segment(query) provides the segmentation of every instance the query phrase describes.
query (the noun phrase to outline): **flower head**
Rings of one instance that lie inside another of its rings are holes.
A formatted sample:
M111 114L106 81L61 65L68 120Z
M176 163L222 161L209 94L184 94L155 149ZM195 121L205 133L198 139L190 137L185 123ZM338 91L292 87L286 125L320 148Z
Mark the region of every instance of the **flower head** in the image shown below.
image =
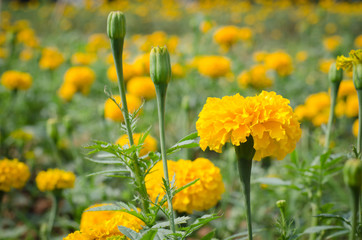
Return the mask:
M73 188L76 177L74 173L69 171L65 171L60 169L48 169L47 171L43 171L39 172L36 178L36 183L39 190L43 192L46 191L52 191L58 189L62 189Z
M175 185L179 188L194 180L199 179L196 183L176 194L173 199L173 206L176 211L191 213L194 211L202 211L207 210L216 205L225 189L222 181L222 177L220 173L220 169L207 159L203 158L198 158L194 161L181 159L177 162L168 160L168 169L170 177L175 175ZM147 191L150 197L154 202L158 195L160 199L165 195L162 183L163 173L163 165L160 160L152 169L145 179Z
M59 67L64 61L64 57L63 55L58 49L50 47L49 47L42 49L42 54L41 58L39 62L39 65L41 69L48 69L53 70Z
M11 70L4 72L2 76L1 77L1 84L5 86L7 89L12 90L26 90L30 88L32 84L32 78L30 74L23 72L22 72Z
M273 53L269 54L265 57L265 64L268 69L272 69L276 71L280 76L287 76L291 74L293 70L292 57L291 59L290 55L282 51L278 51Z
M208 77L214 78L226 76L231 70L231 62L229 58L221 56L202 56L195 59L195 64L197 68L200 73L201 74Z
M297 116L293 113L293 109L289 105L289 101L276 93L263 91L260 95L245 98L237 94L233 96L226 96L221 99L217 98L208 98L207 101L199 115L199 119L196 123L196 128L200 137L200 147L204 150L208 147L210 149L220 153L225 144L230 141L233 145L237 146L247 141L247 137L251 135L254 140L254 148L256 151L254 159L259 160L264 157L269 156L273 156L279 159L283 159L286 155L294 150L297 142L301 136L301 131Z
M152 151L153 152L157 150L157 141L152 136L148 135L147 136L144 140L142 147L140 151L140 156L143 156L147 154ZM116 144L118 144L121 146L128 145L129 143L129 139L127 134L123 134L116 142ZM142 135L139 133L134 133L133 136L134 143L137 145L139 144L139 141Z
M108 99L105 103L104 110L104 114L105 118L110 119L114 121L124 121L124 117L121 110L119 108L113 101L112 99ZM138 97L131 94L126 94L127 104L128 110L130 113L134 113L137 109L141 107L142 103L142 100ZM119 103L121 107L122 106L121 99L121 97L117 95L118 96L113 96L117 103Z
M350 71L352 70L353 65L362 64L362 49L357 49L359 50L351 50L349 54L349 57L342 56L338 56L337 58L337 62L336 63L337 69L339 69L341 68L345 70Z
M5 158L1 160L0 161L0 191L8 192L12 188L14 188L19 189L23 187L29 178L30 177L30 173L29 169L27 165L23 163L18 161L18 159L8 160L10 159Z
M155 98L156 94L155 86L153 82L150 77L149 77L143 76L145 77L134 77L129 80L127 84L127 92L136 96L140 98L150 99Z
M244 71L238 76L238 80L239 86L244 88L248 86L261 89L262 88L264 88L272 86L273 82L267 75L267 70L265 66L260 64L257 64L252 67L249 71Z
M342 38L340 36L336 35L334 36L333 36L326 38L323 40L323 44L326 50L331 51L332 51L336 50L339 45L341 44L342 40Z
M82 66L75 66L77 67L72 67L68 69L64 76L64 84L69 85L73 85L77 91L81 92L83 94L87 94L89 91L91 86L95 79L95 74L93 70L88 67Z

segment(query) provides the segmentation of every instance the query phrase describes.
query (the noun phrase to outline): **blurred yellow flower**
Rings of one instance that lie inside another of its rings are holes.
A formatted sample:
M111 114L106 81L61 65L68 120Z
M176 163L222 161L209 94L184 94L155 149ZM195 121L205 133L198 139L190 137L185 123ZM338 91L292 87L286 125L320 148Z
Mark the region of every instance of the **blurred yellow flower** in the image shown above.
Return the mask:
M359 107L358 103L358 99L357 94L355 94L347 96L346 100L345 113L347 117L357 117L358 115Z
M289 104L289 100L273 92L262 91L262 93L254 97L249 97L245 98L237 94L233 96L226 96L221 99L217 98L208 98L206 103L203 108L196 123L196 128L200 137L200 146L204 151L208 146L209 149L220 153L225 144L230 141L233 145L237 146L247 141L247 137L251 135L254 140L254 148L256 151L254 159L259 160L264 157L271 156L275 157L280 160L284 158L289 153L293 151L301 135L300 125L297 118Z
M146 155L150 152L155 152L157 149L157 143L156 139L149 135L147 135L147 136L144 140L142 147L140 151L140 156L144 156ZM115 143L121 146L129 145L129 139L127 134L123 134ZM133 136L134 144L137 145L139 144L139 140L142 135L143 134L138 133L134 133Z
M60 169L48 169L47 171L43 171L39 172L35 179L38 189L43 192L46 191L51 191L59 189L64 189L73 188L76 177L74 173L69 171L65 171Z
M149 77L143 76L145 77L137 76L139 77L134 77L130 79L127 83L127 92L141 98L150 99L155 98L156 94L156 92L154 84L151 78Z
M331 52L337 49L338 45L339 47L342 41L342 38L340 36L336 35L334 36L328 37L323 40L323 44L325 49Z
M20 57L20 60L25 62L30 60L32 59L34 54L32 49L30 48L26 48L22 50L19 57Z
M248 71L243 71L238 77L238 83L240 87L245 88L249 86L259 89L266 88L272 86L273 82L267 75L267 69L264 65L258 64L251 67L252 68Z
M172 78L181 78L185 77L186 73L185 67L178 63L174 64L173 64L171 68L172 72Z
M358 135L359 125L359 121L360 120L356 119L353 124L352 129L352 131L353 135L357 137Z
M203 33L206 33L213 27L213 23L210 21L202 21L199 26L199 30Z
M357 36L354 41L354 44L356 48L362 48L362 34L361 34Z
M224 77L231 71L231 62L229 58L222 56L199 56L201 57L197 57L195 64L198 70L202 75L213 78Z
M290 55L282 51L278 51L273 53L268 54L265 58L265 64L268 69L272 69L276 71L279 76L287 76L291 74L293 70L293 66L292 61Z
M296 56L296 60L299 62L303 62L307 59L308 55L309 54L305 51L301 51L297 52Z
M63 55L58 49L50 47L49 47L42 49L42 54L41 58L39 62L39 65L41 69L48 69L53 70L59 67L64 61L64 57Z
M77 91L77 89L73 84L69 84L63 83L59 89L58 92L58 96L65 101L71 101L74 95Z
M357 92L354 85L353 80L343 80L340 84L338 91L338 98L340 98L345 97L351 95L356 95L357 93Z
M88 42L86 46L86 50L89 52L93 53L97 53L97 52L102 50L106 50L110 48L110 43L108 37L104 34L98 33L100 34L95 34L91 35L88 39Z
M87 53L77 52L72 55L71 60L72 64L77 65L89 65L94 62L96 61L96 55L93 53Z
M168 37L166 33L162 31L156 31L151 34L145 36L145 40L144 41L140 47L140 50L144 52L149 52L153 46L167 46L168 51L171 53L175 52L177 46L180 39L176 36L172 36Z
M128 81L130 78L134 76L134 74L133 65L123 62L123 75L124 81ZM116 70L116 68L114 64L110 66L107 71L107 75L108 79L112 81L117 83L118 81Z
M35 34L34 30L30 28L25 28L27 29L24 29L19 32L18 33L16 37L17 42L21 43L28 47L33 48L38 47L39 45L39 41Z
M32 78L30 74L23 72L22 72L11 70L4 72L1 77L1 84L5 87L10 90L26 90L30 88L32 84Z
M33 138L33 134L32 134L21 129L17 129L17 130L11 132L10 134L11 138L15 139L16 140L20 140L26 142L31 141Z
M19 189L23 187L29 178L30 177L30 173L29 169L27 165L23 163L18 161L18 159L8 160L10 159L5 158L1 160L0 161L0 191L9 192L11 188L14 188Z
M122 112L116 104L111 99L107 99L105 103L104 110L104 114L105 118L115 121L120 121L120 122L124 121L124 118ZM142 100L138 97L131 94L126 94L127 104L128 110L130 113L134 113L141 105L142 104ZM120 96L116 95L117 96L113 96L117 103L122 107L121 98Z
M333 59L321 59L319 62L319 67L321 72L328 74L331 64L332 64L336 61Z
M267 52L263 51L257 51L253 53L253 57L254 61L259 62L257 63L263 62L268 54Z
M222 45L229 47L236 43L239 39L240 41L239 34L240 29L236 26L231 25L229 26L225 26L218 28L215 32L213 36L214 41L219 44Z
M74 66L76 67L72 67L67 70L64 76L64 84L62 85L73 85L77 91L81 92L83 94L88 94L91 86L93 83L95 79L95 72L91 69L89 67L81 66Z
M194 211L205 211L216 205L221 198L222 193L225 191L220 172L220 169L214 165L211 161L205 158L198 158L194 161L181 159L176 162L168 160L168 173L171 179L175 174L175 185L179 188L194 180L199 179L196 183L176 194L173 200L173 206L176 211L182 212L186 212L190 214ZM159 161L152 169L145 179L147 191L152 201L156 201L157 196L160 200L164 195L164 188L162 183L163 173L163 166L162 161Z
M150 61L149 53L145 54L142 54L138 56L137 56L132 65L133 69L134 76L136 76L149 75L149 71Z

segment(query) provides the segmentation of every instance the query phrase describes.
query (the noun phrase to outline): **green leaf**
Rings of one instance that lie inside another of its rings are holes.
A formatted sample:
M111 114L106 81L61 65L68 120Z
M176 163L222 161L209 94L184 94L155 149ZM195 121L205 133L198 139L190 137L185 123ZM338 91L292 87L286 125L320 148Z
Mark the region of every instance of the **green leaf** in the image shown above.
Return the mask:
M350 221L347 219L339 215L329 214L318 214L320 215L316 215L315 217L319 217L329 219L327 218L332 218L338 220L339 220L349 225L351 225Z
M171 154L179 150L179 149L186 148L191 148L198 147L199 145L197 141L193 140L185 140L185 141L178 143L177 143L173 146L167 150L167 154Z
M215 233L215 230L214 230L210 232L200 239L201 240L210 240L214 237Z
M88 177L92 176L105 174L112 173L124 173L122 174L127 173L128 175L129 171L128 169L121 168L119 169L115 169L105 170L93 173L86 175Z
M327 236L326 239L334 239L336 237L346 235L351 231L348 230L340 230L342 231L338 231L332 234Z
M187 216L182 216L184 217L179 217L175 219L175 224L180 224L187 223L187 221L191 218ZM153 228L164 228L169 226L170 224L170 222L168 221L164 221L166 222L162 222L157 224L152 227Z
M231 240L235 238L243 237L248 236L248 231L243 231L245 232L238 233L228 237L223 240Z
M304 232L299 235L303 235L308 234L318 233L322 231L329 230L333 230L344 229L343 227L339 226L332 226L322 225L324 226L319 226L311 227L307 228Z
M189 236L194 232L210 222L211 221L216 219L220 217L219 216L211 215L203 215L203 216L197 219L194 223L187 227L183 228L180 229L186 231L183 236L183 240L184 239Z
M156 229L149 229L149 230L143 233L141 239L139 240L154 240L158 230Z
M86 157L85 159L86 159L92 162L103 164L118 164L122 165L123 163L121 161L117 160L108 160L106 159L102 160L94 159Z
M188 140L193 140L197 138L198 136L198 132L194 132L186 136L180 140L179 139L178 143L181 142Z
M133 230L123 226L118 226L119 231L124 234L124 235L132 240L140 240L141 238L141 234L134 231Z
M113 204L108 204L106 205L105 205L97 207L93 207L87 210L86 211L86 212L95 211L114 211L121 210L124 208L115 205Z
M279 178L275 178L269 177L271 178L265 177L263 178L259 178L254 181L254 182L268 185L277 186L289 186L291 185L291 181L285 181Z
M193 185L194 184L201 179L196 179L192 181L181 187L176 189L173 195L174 195L180 192L186 188L188 188L188 187Z

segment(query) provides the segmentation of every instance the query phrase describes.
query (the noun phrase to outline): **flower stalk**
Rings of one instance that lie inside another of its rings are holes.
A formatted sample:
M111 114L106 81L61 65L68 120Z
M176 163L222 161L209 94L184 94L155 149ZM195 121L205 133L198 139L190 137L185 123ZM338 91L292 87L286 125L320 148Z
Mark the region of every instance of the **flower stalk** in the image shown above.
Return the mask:
M51 208L49 213L49 217L46 229L47 237L47 239L51 239L51 235L54 224L57 211L58 203L58 197L56 193L52 192L50 194L51 201L52 203Z
M254 143L253 136L248 136L246 142L242 143L238 146L235 146L235 150L237 158L238 164L238 168L241 182L244 193L244 198L246 209L246 213L248 228L248 232L249 240L253 240L252 225L252 220L250 200L250 184L252 164L252 161L255 154Z
M358 116L359 122L359 126L357 140L357 150L358 154L361 154L362 146L362 89L357 89L358 102L359 108Z

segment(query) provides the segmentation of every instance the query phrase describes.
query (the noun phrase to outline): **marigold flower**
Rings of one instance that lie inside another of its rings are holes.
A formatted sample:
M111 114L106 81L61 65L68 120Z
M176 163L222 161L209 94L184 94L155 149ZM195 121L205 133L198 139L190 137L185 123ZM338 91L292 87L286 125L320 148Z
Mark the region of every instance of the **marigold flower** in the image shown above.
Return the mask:
M213 37L215 42L221 45L225 45L229 47L236 43L240 38L239 39L239 35L240 29L236 26L231 25L229 26L225 26L218 28L215 32Z
M221 99L217 98L208 98L206 103L203 108L196 123L196 128L200 137L200 147L204 150L208 147L210 149L220 153L225 143L230 141L233 145L237 146L247 141L247 137L251 135L254 141L254 148L256 151L254 159L259 160L264 157L273 156L279 159L283 159L286 155L294 150L297 142L301 136L301 131L297 116L293 113L293 109L289 105L289 100L273 92L262 91L260 95L245 98L237 94L233 96L226 96Z
M362 48L362 34L361 34L357 36L354 41L354 45L358 48Z
M36 179L36 184L39 190L43 192L46 191L52 191L58 189L64 189L73 188L76 177L74 173L69 171L65 171L60 169L49 169L46 171L42 171L37 174L35 181Z
M355 137L359 136L358 135L359 125L359 121L360 120L356 119L353 124L352 128L352 132Z
M199 26L199 30L203 33L206 33L213 27L213 23L209 21L202 21Z
M340 84L338 91L338 98L346 97L347 96L357 94L357 92L354 85L353 80L343 80Z
M72 64L77 65L89 65L94 62L95 62L96 58L96 55L93 53L87 53L77 52L72 55L71 60Z
M319 62L319 67L321 72L328 74L331 64L332 64L336 61L333 59L321 59Z
M88 42L86 46L86 50L89 52L95 53L101 50L105 50L110 48L110 43L108 37L104 34L102 34L98 33L100 34L94 34L89 37Z
M39 45L39 41L35 34L35 32L33 29L29 28L22 29L24 30L19 31L16 37L17 42L21 43L28 47L32 48L40 46Z
M106 239L112 236L123 236L123 234L118 230L118 226L123 226L131 229L138 232L142 229L145 223L136 217L130 214L124 212L118 211L86 211L96 207L104 206L110 204L95 204L85 210L82 215L80 226L80 231L92 237L91 239Z
M150 99L155 98L156 94L156 92L154 84L151 78L149 77L132 77L127 83L127 92L141 98Z
M299 106L295 109L295 113L301 121L303 119L312 121L313 125L315 126L319 126L328 122L329 111L330 101L330 97L328 93L326 92L319 92L321 93L312 94L308 96L305 102L305 104Z
M146 54L142 54L138 56L137 56L132 65L133 69L134 76L137 76L148 75L150 71L150 57L148 53Z
M68 69L64 76L64 84L69 85L67 84L72 85L76 88L76 92L77 90L83 94L87 94L89 91L91 86L95 79L95 74L93 70L88 67L82 66L75 66L77 67L72 67Z
M273 82L267 75L267 69L264 65L258 64L259 65L255 65L248 71L243 71L238 77L238 82L240 87L244 88L248 86L249 86L260 89L262 88L266 88L272 86Z
M333 36L326 38L323 40L323 44L326 50L331 51L337 50L335 49L341 44L342 38L340 36L334 35L336 36Z
M213 78L221 77L225 76L230 72L231 68L231 63L230 59L227 58L222 56L200 56L202 57L198 57L195 63L198 70L202 75Z
M59 97L65 101L70 101L73 97L76 92L77 92L77 88L72 84L69 84L63 83L59 89L58 92Z
M19 189L23 187L29 178L30 176L30 172L28 167L25 163L19 162L17 158L12 160L5 158L1 160L0 161L0 191L9 192L11 188L14 188Z
M176 63L177 64L173 64L171 68L172 73L172 77L175 78L183 78L185 76L186 72L185 67L180 64Z
M26 90L30 88L32 84L32 78L30 74L23 72L11 70L4 72L1 78L1 84L5 86L7 89L12 90Z
M359 50L351 50L349 54L349 57L342 56L338 56L337 59L336 63L337 69L339 69L341 68L348 71L351 71L354 64L362 64L362 49L357 49Z
M42 49L42 54L41 58L39 62L39 65L41 69L48 69L53 70L59 67L64 61L64 57L63 55L58 49L50 47L49 47Z
M216 205L225 189L222 181L222 177L220 173L220 169L213 164L212 162L205 158L198 158L193 161L180 159L178 162L168 160L168 166L169 176L171 177L175 175L175 184L177 187L181 187L192 181L199 179L196 183L176 194L173 199L173 206L176 211L191 213L194 211L205 211ZM160 160L152 169L145 179L147 191L150 197L154 202L158 195L160 199L165 195L162 182L163 174L163 165Z
M267 68L275 70L278 74L280 76L287 76L291 74L293 70L293 66L292 61L290 55L282 51L278 51L267 55L265 59L265 64Z
M80 231L76 231L73 233L68 234L65 238L62 239L65 240L92 240L95 238L93 238L89 235L86 233L84 233Z
M149 153L149 152L153 152L157 150L157 143L156 139L149 135L148 134L144 141L142 147L140 151L140 156L143 156ZM129 139L127 134L123 134L116 142L116 144L118 144L121 146L129 145ZM134 133L133 136L134 144L137 145L139 144L139 140L142 135L139 133Z
M119 108L113 101L112 99L107 99L106 103L105 101L105 105L104 114L105 118L110 119L114 121L124 121L124 118L122 112ZM131 94L126 94L127 103L128 111L131 113L135 112L141 105L142 104L142 100L136 96L135 96ZM121 97L117 95L118 96L113 96L117 103L119 103L121 107L122 106L121 99Z

